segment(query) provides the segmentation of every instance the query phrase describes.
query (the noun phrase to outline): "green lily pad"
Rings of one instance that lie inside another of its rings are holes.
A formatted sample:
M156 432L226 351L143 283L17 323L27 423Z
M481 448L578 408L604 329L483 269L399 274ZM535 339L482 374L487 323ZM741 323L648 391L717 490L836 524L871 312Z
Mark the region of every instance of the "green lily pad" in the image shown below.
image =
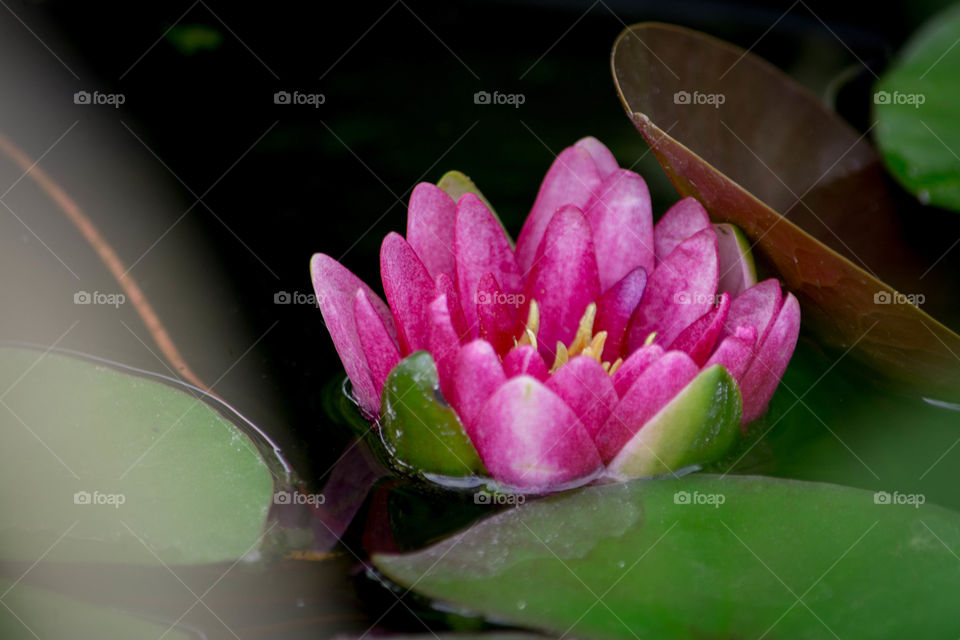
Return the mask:
M42 556L46 561L190 564L232 561L257 548L273 492L272 476L255 446L246 435L201 399L159 382L78 358L20 348L0 348L0 428L4 433L0 470L0 560L33 562Z
M933 18L911 38L892 67L876 84L873 97L876 126L876 139L886 165L899 182L922 202L960 211L960 120L956 117L960 107L960 75L956 72L960 62L960 48L956 47L960 34L960 5L954 5Z
M417 351L401 361L390 373L384 385L381 414L381 432L384 443L393 460L416 473L455 477L470 476L483 472L483 466L456 413L442 397L439 387L439 376L432 357L428 351Z
M532 502L504 512L422 551L404 555L374 555L374 563L385 575L427 597L505 623L571 637L611 640L646 638L777 638L956 637L960 632L955 596L960 588L960 514L905 498L831 485L765 478L693 476L592 487Z
M742 413L742 399L737 383L722 365L714 365L702 371L630 440L608 466L606 473L619 480L669 474L689 466L714 462L724 457L739 438Z

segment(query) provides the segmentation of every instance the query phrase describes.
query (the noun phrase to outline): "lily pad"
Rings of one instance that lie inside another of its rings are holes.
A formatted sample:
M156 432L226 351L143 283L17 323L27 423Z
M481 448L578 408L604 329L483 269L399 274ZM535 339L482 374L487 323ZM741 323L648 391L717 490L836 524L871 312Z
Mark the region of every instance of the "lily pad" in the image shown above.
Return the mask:
M670 25L643 22L624 31L614 45L611 65L625 110L653 150L680 194L700 199L715 221L735 224L748 236L758 257L774 268L801 303L805 324L824 344L857 357L897 382L951 399L960 399L960 337L913 304L919 299L899 294L893 286L917 287L917 260L907 250L880 159L864 137L823 106L818 99L767 62L739 48L694 31ZM885 272L887 283L874 274Z
M7 561L115 562L145 564L187 564L232 561L257 548L273 493L273 476L249 437L200 398L160 382L82 359L36 350L4 347L0 349L0 428L4 433L0 470L0 559Z
M389 578L447 606L454 606L505 623L565 636L610 640L673 637L691 638L774 637L780 638L869 637L956 637L960 632L955 595L960 587L960 515L932 505L840 486L756 477L694 476L586 488L512 508L422 551L405 555L376 555L373 562Z
M960 75L956 72L960 62L960 49L956 46L960 36L960 5L955 5L935 16L911 38L894 65L877 83L873 97L876 125L876 139L888 168L901 184L923 202L960 211L960 121L956 116L960 108Z

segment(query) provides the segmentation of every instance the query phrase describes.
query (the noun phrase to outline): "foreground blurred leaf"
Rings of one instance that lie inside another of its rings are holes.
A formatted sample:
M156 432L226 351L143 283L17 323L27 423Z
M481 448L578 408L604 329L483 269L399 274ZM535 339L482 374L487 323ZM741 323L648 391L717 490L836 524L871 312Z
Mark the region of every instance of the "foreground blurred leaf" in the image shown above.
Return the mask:
M921 275L915 257L908 254L878 156L862 136L825 107L814 96L766 62L738 48L696 32L669 25L645 23L624 30L613 47L612 68L625 108L682 195L698 197L716 221L734 223L746 233L760 259L773 266L802 304L805 325L829 346L846 351L899 382L932 391L945 398L960 398L960 337L912 304L898 297L891 284L913 293ZM882 271L889 285L874 275Z
M3 432L0 472L0 559L32 562L44 555L46 561L125 562L149 564L230 562L257 547L273 492L272 476L250 438L200 399L160 383L80 359L25 349L0 348L0 428Z
M876 504L872 492L829 485L755 477L696 476L593 487L534 502L506 511L436 545L411 555L374 555L374 563L390 578L428 597L511 624L579 637L600 639L773 637L778 638L955 637L960 631L955 595L960 587L960 515L938 507Z
M110 608L95 605L39 588L14 583L8 580L0 580L0 587L3 591L6 608L0 610L0 636L7 640L29 640L38 638L113 638L155 640L162 637L172 640L185 640L190 637L180 629L161 622L144 620Z
M888 168L903 185L923 202L960 211L960 119L956 116L960 110L960 49L955 47L960 37L960 5L956 5L932 18L928 24L914 35L904 49L895 65L879 80L873 97L877 140Z

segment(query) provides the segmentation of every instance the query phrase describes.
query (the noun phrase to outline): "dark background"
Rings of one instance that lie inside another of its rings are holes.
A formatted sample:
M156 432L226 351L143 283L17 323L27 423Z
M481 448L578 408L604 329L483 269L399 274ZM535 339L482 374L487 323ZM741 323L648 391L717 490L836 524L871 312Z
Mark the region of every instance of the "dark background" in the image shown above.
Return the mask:
M640 159L648 148L624 115L610 76L608 52L623 27L646 19L678 23L727 39L772 61L837 107L854 125L863 128L872 78L860 61L879 73L908 36L939 3L897 3L867 8L835 2L517 2L273 3L252 5L205 0L179 3L10 3L0 10L4 96L0 110L0 130L35 159L49 149L41 164L85 209L144 288L190 366L217 391L277 439L305 477L322 477L347 436L325 425L321 390L342 370L317 310L308 304L274 305L277 291L312 293L307 264L312 252L328 252L377 288L379 240L390 230L404 230L406 198L419 180L436 181L447 169L461 169L477 182L515 234L535 197L538 184L556 153L586 134L606 142L626 167ZM72 290L116 291L109 275L80 236L26 179L6 199L21 219L4 218L2 275L8 296L0 338L52 344L75 317L81 320L58 345L163 373L147 333L132 310L78 308L68 303ZM650 154L636 166L651 186L655 212L661 212L675 195ZM71 96L77 90L123 93L123 107L75 105ZM322 106L274 105L273 93L282 90L324 94ZM474 92L523 93L522 106L474 104ZM2 158L4 180L10 184L22 173Z

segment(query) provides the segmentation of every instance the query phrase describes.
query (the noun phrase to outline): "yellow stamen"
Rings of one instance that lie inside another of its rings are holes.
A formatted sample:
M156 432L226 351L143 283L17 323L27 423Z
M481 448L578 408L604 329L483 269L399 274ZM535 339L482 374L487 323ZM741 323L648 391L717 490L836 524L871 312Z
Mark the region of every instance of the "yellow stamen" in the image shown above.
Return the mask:
M524 331L519 340L515 340L517 345L530 345L537 349L537 341L536 336L539 329L539 309L535 300L531 300L530 306L528 312L528 319Z
M555 360L550 370L551 374L555 372L567 362L569 358L568 350L562 342L558 341L556 349Z
M601 331L592 338L590 345L583 350L582 355L590 357L594 359L599 363L602 363L602 356L604 344L607 337L607 331Z
M620 367L623 363L622 358L618 358L609 368L608 373L612 376Z
M644 342L644 346L650 346L655 340L657 336L657 332L655 331L649 334Z
M572 356L580 354L589 344L593 333L593 325L595 320L597 307L595 303L590 303L587 307L580 321L577 332L574 339L569 348L569 354Z

